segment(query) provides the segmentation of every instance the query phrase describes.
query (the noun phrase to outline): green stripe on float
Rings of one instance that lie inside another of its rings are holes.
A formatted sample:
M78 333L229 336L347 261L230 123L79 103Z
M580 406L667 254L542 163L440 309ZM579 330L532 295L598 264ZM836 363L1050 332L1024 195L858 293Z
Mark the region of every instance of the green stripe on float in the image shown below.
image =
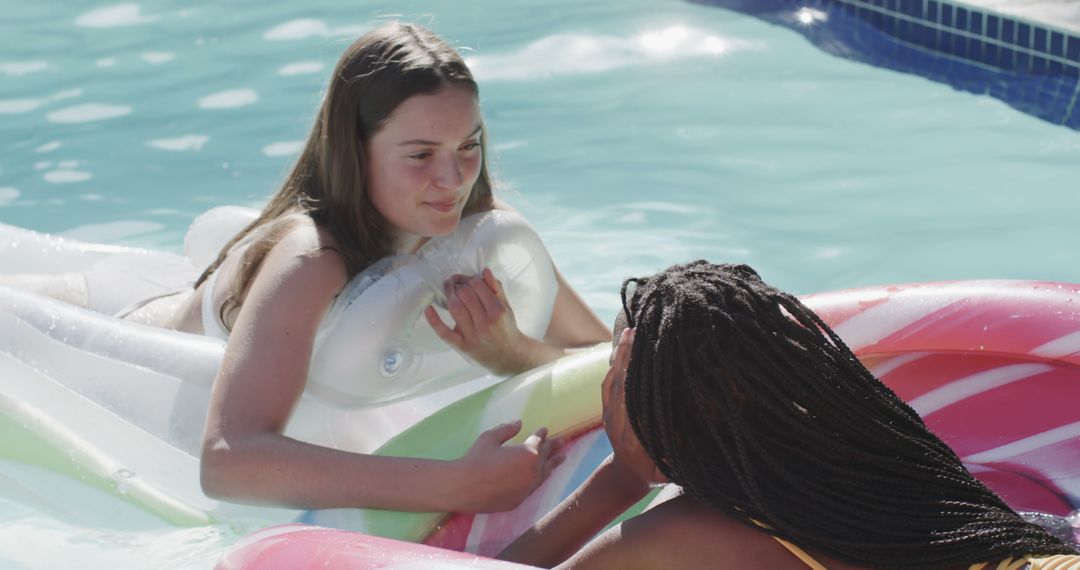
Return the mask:
M114 495L117 499L137 507L174 526L202 526L215 522L208 514L179 501L140 478L124 482L125 491L121 493L113 476L122 467L97 450L95 445L66 426L59 419L51 417L29 403L6 391L0 394L0 458L41 468ZM44 388L54 382L35 370L4 354L0 354L0 368L9 382L37 382L37 388ZM12 371L7 365L18 366L17 377L11 375ZM12 390L18 386L8 385ZM97 408L103 413L110 412Z
M600 423L601 411L600 385L607 370L611 346L605 343L567 356L552 363L514 377L444 408L395 437L377 451L378 455L419 457L446 460L458 458L469 448L481 432L499 423L521 418L524 426L514 441L520 441L541 426L546 426L551 434L559 436L573 435ZM362 531L374 535L418 542L435 530L447 513L412 513L369 509L362 512Z

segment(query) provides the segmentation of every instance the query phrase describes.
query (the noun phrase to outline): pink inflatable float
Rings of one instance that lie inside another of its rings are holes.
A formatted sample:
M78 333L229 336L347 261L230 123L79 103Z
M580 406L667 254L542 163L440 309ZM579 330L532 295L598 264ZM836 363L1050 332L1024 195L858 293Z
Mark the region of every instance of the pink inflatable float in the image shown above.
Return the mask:
M932 283L858 289L806 296L805 302L834 327L871 371L917 409L931 428L958 452L970 469L1016 509L1064 516L1080 506L1080 284L1001 280ZM236 545L218 567L224 569L279 567L298 568L508 568L521 567L476 556L494 554L533 520L564 497L603 454L601 430L593 429L571 446L571 458L517 511L489 516L452 515L426 539L426 546L299 524L274 527L254 533Z

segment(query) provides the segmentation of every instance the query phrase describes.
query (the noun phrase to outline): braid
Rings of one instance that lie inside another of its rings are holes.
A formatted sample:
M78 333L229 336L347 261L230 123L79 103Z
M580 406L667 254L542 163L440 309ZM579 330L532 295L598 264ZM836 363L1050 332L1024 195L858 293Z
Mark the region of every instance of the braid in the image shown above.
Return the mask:
M637 330L625 384L626 407L632 428L661 472L690 496L748 524L760 520L773 535L854 564L885 568L947 568L1031 554L1074 554L1062 541L1023 519L968 471L953 450L932 433L914 410L868 371L833 330L795 297L765 284L754 270L745 265L718 265L700 261L674 266L653 277L628 279L621 290L626 321Z

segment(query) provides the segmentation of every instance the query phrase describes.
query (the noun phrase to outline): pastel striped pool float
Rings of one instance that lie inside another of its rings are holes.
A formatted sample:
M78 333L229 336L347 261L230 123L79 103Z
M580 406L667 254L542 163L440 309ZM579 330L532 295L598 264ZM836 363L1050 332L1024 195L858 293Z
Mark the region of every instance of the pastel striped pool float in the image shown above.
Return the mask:
M991 280L917 284L849 290L807 296L803 300L837 331L869 369L924 415L928 425L955 449L972 471L1018 510L1066 515L1080 506L1080 342L1080 285L1031 281ZM484 515L451 515L423 539L428 546L378 539L366 535L303 525L276 526L250 535L224 558L219 569L257 568L268 560L287 560L289 568L511 568L516 566L475 556L492 556L529 525L567 495L609 451L601 430L594 429L577 438L568 451L568 459L537 492L513 512ZM428 446L440 446L438 433L422 422L397 442L426 440ZM408 453L408 445L393 450ZM464 410L445 410L455 416Z

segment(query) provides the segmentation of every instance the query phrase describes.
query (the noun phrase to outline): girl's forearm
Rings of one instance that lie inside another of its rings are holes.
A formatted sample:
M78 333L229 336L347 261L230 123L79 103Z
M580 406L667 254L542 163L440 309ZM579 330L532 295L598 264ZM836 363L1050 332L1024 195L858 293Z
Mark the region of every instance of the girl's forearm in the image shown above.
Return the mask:
M204 447L201 470L203 490L212 497L237 502L275 505L306 509L335 508L346 506L424 512L459 510L468 504L468 485L462 483L463 471L456 462L436 460L366 455L336 450L298 441L279 434L250 434L241 438L221 439Z
M647 494L649 487L645 484L628 480L617 466L613 464L613 457L608 457L581 486L530 529L518 538L499 555L500 559L548 568L565 561L608 524Z
M542 340L522 335L523 340L516 351L517 355L515 366L508 373L515 374L527 371L549 363L569 354L594 346L598 343L591 342L580 345L562 347L548 340Z

